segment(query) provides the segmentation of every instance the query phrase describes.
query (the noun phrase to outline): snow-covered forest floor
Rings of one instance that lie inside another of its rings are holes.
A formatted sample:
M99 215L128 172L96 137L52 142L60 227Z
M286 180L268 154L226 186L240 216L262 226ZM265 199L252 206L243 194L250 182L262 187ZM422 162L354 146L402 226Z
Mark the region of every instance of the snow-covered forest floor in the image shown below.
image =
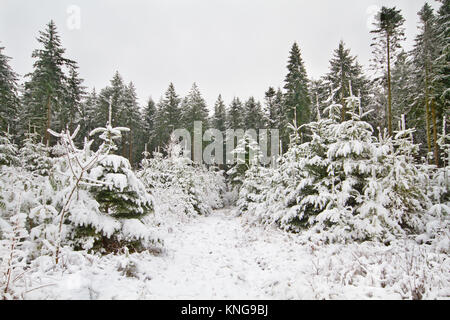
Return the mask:
M160 252L146 252L121 255L96 256L70 250L63 251L63 263L56 268L51 256L43 256L36 259L26 277L32 288L38 288L25 294L25 299L366 299L409 299L413 298L446 299L450 298L450 261L447 254L440 254L423 245L403 240L388 246L370 242L348 245L340 244L321 246L300 243L297 237L277 229L249 226L244 217L238 217L233 207L214 211L211 215L186 218L168 226L161 227L164 239L164 249Z

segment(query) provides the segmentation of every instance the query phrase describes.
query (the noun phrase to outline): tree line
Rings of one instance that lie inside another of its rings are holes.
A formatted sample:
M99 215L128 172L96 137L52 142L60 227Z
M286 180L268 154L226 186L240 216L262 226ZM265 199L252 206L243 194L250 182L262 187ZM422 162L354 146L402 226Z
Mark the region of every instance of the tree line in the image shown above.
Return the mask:
M108 85L98 92L94 89L89 92L80 77L76 61L67 58L54 22L50 21L36 39L40 47L32 52L34 62L32 71L24 76L25 84L19 85L20 76L12 70L9 64L10 58L3 53L4 48L0 46L0 130L9 132L20 145L28 132L37 133L44 144L51 146L57 142L49 135L48 130L60 131L67 127L72 130L80 124L80 137L88 135L91 130L107 123L110 105L112 110L112 126L123 126L132 129L123 135L116 152L128 158L136 166L142 159L143 149L163 151L172 131L177 128L186 128L192 133L194 121L201 121L204 130L211 127L224 131L228 129L271 128L280 128L280 140L285 152L289 143L288 124L294 122L299 127L315 119L331 100L342 105L341 122L347 118L344 99L352 93L359 96L364 107L375 110L369 118L376 134L387 128L389 135L394 134L402 114L406 115L406 126L416 128L415 140L422 145L421 155L429 157L436 165L440 164L436 133L442 130L443 117L448 114L449 96L449 19L450 5L449 0L442 0L436 13L427 2L418 13L420 19L413 49L407 53L401 45L405 38L403 25L405 21L399 9L384 7L377 14L372 35L373 58L371 67L375 76L369 76L344 42L340 41L329 62L329 71L319 79L309 79L299 47L295 42L291 48L283 87L269 87L265 93L263 103L252 97L245 100L236 97L227 105L220 94L215 102L212 116L198 86L194 83L185 97L180 96L171 82L161 99L156 102L151 98L141 107L137 100L136 88L132 82L127 83L117 71ZM304 128L300 139L308 139Z

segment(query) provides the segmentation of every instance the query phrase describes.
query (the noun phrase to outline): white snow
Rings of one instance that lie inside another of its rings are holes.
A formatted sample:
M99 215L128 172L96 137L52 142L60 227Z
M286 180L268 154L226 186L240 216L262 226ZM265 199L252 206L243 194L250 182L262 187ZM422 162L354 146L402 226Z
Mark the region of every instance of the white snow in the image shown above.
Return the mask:
M26 299L324 299L411 299L414 289L424 285L424 298L450 299L450 262L447 254L439 254L411 242L401 242L388 246L372 243L345 245L340 244L317 246L311 243L302 244L296 236L274 228L264 228L260 226L249 226L243 217L237 217L233 209L214 210L212 215L189 218L170 227L162 226L165 250L156 256L148 252L118 255L95 256L67 249L62 251L63 267L55 268L51 257L41 256L33 262L34 269L27 274L28 288L42 287L24 294Z

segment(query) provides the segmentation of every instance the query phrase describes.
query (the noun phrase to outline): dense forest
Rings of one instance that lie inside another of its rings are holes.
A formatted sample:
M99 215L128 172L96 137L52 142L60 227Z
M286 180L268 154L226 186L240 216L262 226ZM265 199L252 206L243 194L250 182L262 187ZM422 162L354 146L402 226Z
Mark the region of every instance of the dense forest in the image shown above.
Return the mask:
M208 106L196 82L185 97L179 95L172 82L158 101L150 99L143 105L139 104L134 83L113 69L111 82L100 90L86 88L75 57L68 57L56 25L52 20L39 31L35 49L31 54L34 62L29 74L19 75L12 68L4 47L0 47L0 242L1 265L0 297L7 299L72 297L63 285L30 291L47 285L43 278L81 273L88 260L92 272L109 263L116 277L146 279L146 268L158 269L154 259L163 257L175 242L183 238L180 227L226 210L250 229L249 237L274 226L286 236L279 245L295 251L299 248L330 263L326 281L311 277L323 285L330 279L340 279L338 296L351 296L346 290L353 280L368 287L370 272L380 279L375 286L396 297L410 299L449 297L449 177L450 145L449 111L450 99L450 1L441 0L436 11L426 2L417 14L420 19L412 51L402 48L405 18L397 7L382 7L376 16L374 27L367 36L371 38L372 58L370 72L366 71L343 40L330 55L328 72L318 79L309 79L299 43L292 43L284 83L266 89L263 102L251 97L236 97L226 102L219 93L214 106ZM194 121L202 122L202 135L210 127L224 133L229 129L279 129L279 147L270 164L257 163L261 153L260 142L268 137L245 135L232 147L237 162L205 165L194 163L192 158L183 156L183 145L172 133L181 127L194 135ZM338 250L334 245L346 245L339 268L330 274L332 257ZM89 298L112 298L102 284L97 286L96 296L89 290ZM142 289L139 297L130 281L130 297L159 298ZM367 256L376 251L388 261L389 267ZM309 298L334 298L319 290L318 284ZM414 267L408 264L415 254L411 246L420 247ZM272 291L271 297L287 298L279 291ZM349 257L357 255L367 260L355 262ZM31 270L26 278L20 275L27 270ZM157 276L165 277L162 268ZM173 231L181 237L174 240ZM298 292L287 296L298 297Z

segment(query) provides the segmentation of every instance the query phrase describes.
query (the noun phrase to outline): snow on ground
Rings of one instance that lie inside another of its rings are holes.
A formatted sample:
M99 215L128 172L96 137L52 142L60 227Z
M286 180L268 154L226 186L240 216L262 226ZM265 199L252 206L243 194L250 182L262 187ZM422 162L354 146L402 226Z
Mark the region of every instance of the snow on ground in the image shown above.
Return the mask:
M138 254L99 257L66 250L63 255L65 267L56 269L50 257L40 257L35 262L34 269L28 273L28 290L40 287L25 294L25 299L332 299L407 299L420 297L430 299L437 298L450 299L450 266L448 255L423 251L418 245L407 244L390 247L375 244L315 246L311 244L300 244L295 236L276 229L265 229L244 223L244 218L235 216L233 209L221 209L208 216L200 216L181 222L166 230L164 237L165 249L161 254L142 253Z

